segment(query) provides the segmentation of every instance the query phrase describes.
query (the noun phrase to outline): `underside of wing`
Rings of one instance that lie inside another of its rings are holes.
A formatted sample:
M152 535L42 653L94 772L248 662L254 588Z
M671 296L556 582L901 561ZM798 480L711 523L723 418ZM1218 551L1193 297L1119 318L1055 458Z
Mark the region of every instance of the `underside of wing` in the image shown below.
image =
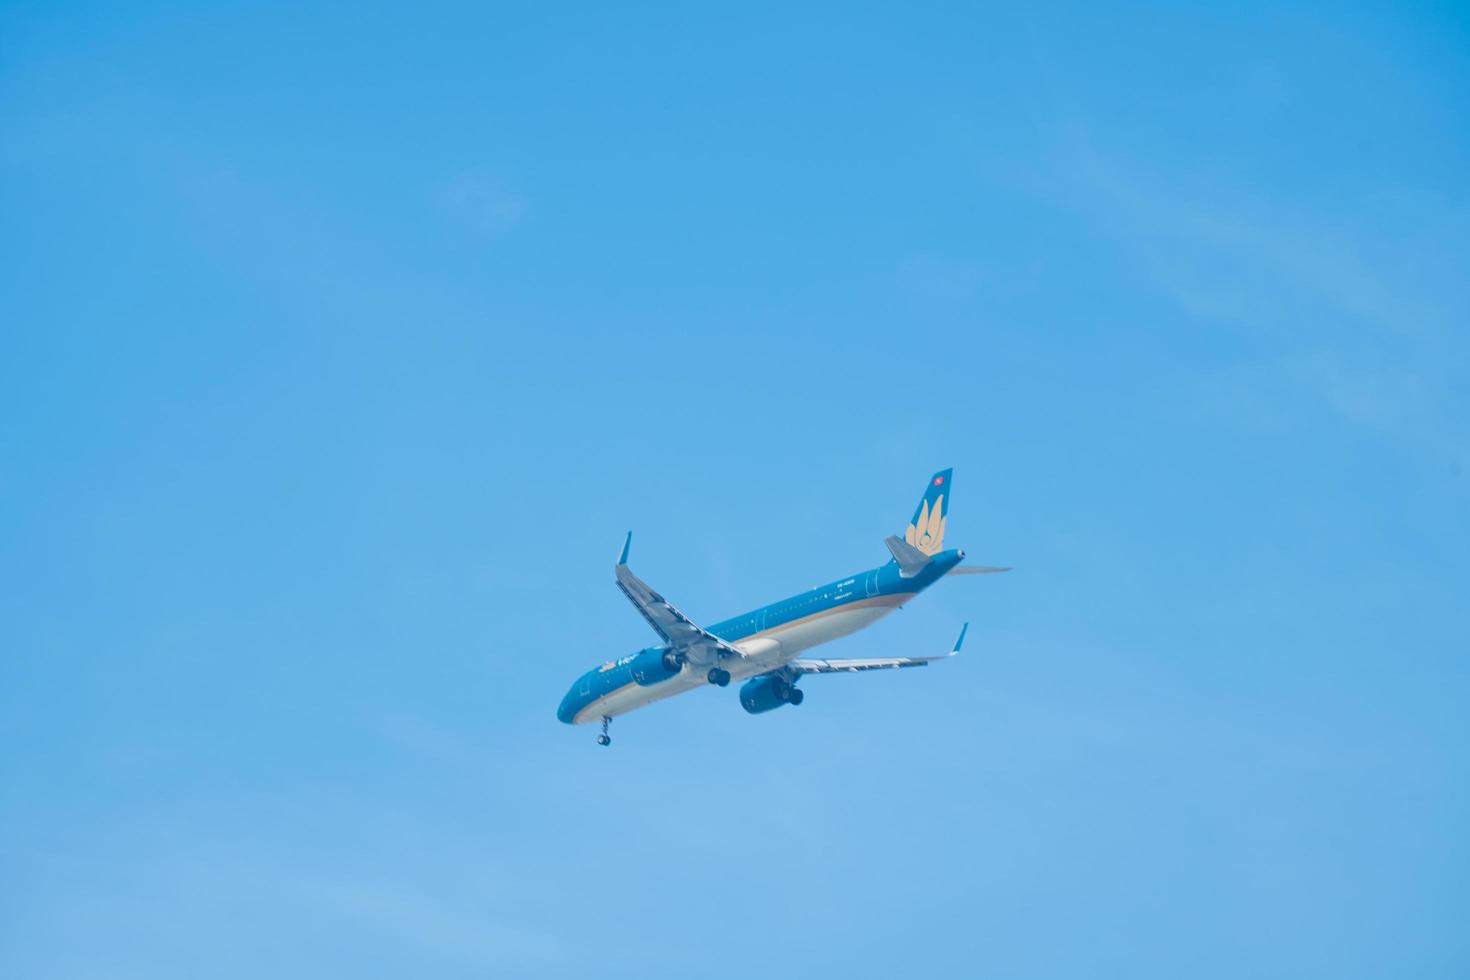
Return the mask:
M960 650L968 627L968 622L962 628L952 650L948 653L935 656L863 658L857 659L797 659L786 665L785 669L796 675L845 672L857 672L879 669L890 669L923 666L955 656Z
M797 674L807 674L849 672L858 672L870 670L924 666L937 660L947 659L948 655L934 657L903 657L856 659L799 659L791 662L787 667Z
M723 657L739 656L739 651L696 624L671 603L635 575L627 565L627 560L631 536L631 531L615 569L617 584L657 634L672 648L694 664L715 664Z

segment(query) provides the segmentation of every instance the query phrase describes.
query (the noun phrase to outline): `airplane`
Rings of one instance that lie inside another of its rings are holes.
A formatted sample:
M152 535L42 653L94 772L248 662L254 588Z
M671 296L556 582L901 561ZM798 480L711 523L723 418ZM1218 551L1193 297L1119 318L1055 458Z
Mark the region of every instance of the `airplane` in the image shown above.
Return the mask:
M903 538L891 534L884 542L892 556L889 562L703 628L631 572L627 562L633 533L629 532L615 567L616 583L657 634L662 643L600 665L575 680L558 708L557 718L568 725L602 721L598 745L609 746L611 719L666 698L710 684L723 688L733 680L749 678L740 689L740 704L751 715L804 702L804 691L796 686L804 675L926 666L959 653L969 624L965 623L949 653L933 656L844 659L810 659L799 656L803 651L852 633L877 621L947 575L1005 572L1005 567L962 565L964 550L942 548L951 497L952 469L944 469L931 478Z

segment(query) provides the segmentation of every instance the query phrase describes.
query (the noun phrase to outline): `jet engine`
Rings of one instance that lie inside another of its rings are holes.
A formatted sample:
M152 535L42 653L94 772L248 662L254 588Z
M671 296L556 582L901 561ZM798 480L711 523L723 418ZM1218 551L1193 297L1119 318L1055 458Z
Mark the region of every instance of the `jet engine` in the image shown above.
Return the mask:
M671 655L671 651L661 648L651 648L642 651L634 657L629 666L633 680L641 686L649 686L669 679L678 674L682 666L682 659Z
M767 675L750 680L741 687L740 698L742 706L748 713L756 714L772 710L788 703L795 705L800 704L804 698L804 692L780 676Z

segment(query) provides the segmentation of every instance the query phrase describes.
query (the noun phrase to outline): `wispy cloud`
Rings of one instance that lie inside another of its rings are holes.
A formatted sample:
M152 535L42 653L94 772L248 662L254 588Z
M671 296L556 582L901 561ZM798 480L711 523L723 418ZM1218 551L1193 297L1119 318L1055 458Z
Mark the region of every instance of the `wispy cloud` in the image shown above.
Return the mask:
M1464 465L1470 458L1458 388L1470 301L1454 256L1470 252L1470 211L1406 189L1393 190L1394 206L1323 212L1296 202L1269 197L1218 174L1172 173L1130 162L1125 155L1107 152L1084 134L1073 130L1059 142L1048 179L1034 188L1083 217L1127 255L1144 284L1199 323L1251 338L1258 352L1252 368L1229 367L1230 385L1307 394L1344 420Z
M1407 233L1388 235L1378 215L1357 215L1348 207L1328 213L1263 195L1217 174L1160 172L1107 152L1074 130L1057 146L1051 187L1119 243L1133 250L1157 283L1191 312L1241 326L1270 324L1280 312L1307 301L1322 315L1393 333L1421 336L1463 321L1470 310L1470 295L1458 286L1463 271L1443 257L1462 253L1470 240L1470 208L1449 206L1406 188L1395 191L1395 206Z

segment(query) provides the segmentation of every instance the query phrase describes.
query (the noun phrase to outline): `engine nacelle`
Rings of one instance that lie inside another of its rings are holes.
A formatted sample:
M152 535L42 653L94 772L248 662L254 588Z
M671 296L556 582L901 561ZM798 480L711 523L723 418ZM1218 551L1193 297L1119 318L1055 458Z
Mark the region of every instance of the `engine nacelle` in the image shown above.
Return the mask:
M740 690L740 699L742 706L748 713L757 714L772 710L788 703L799 704L802 699L802 692L779 676L766 676L753 679L745 683Z
M666 657L667 650L663 648L650 648L642 651L634 657L629 666L633 680L641 686L650 686L667 680L677 675L683 664L672 657Z

